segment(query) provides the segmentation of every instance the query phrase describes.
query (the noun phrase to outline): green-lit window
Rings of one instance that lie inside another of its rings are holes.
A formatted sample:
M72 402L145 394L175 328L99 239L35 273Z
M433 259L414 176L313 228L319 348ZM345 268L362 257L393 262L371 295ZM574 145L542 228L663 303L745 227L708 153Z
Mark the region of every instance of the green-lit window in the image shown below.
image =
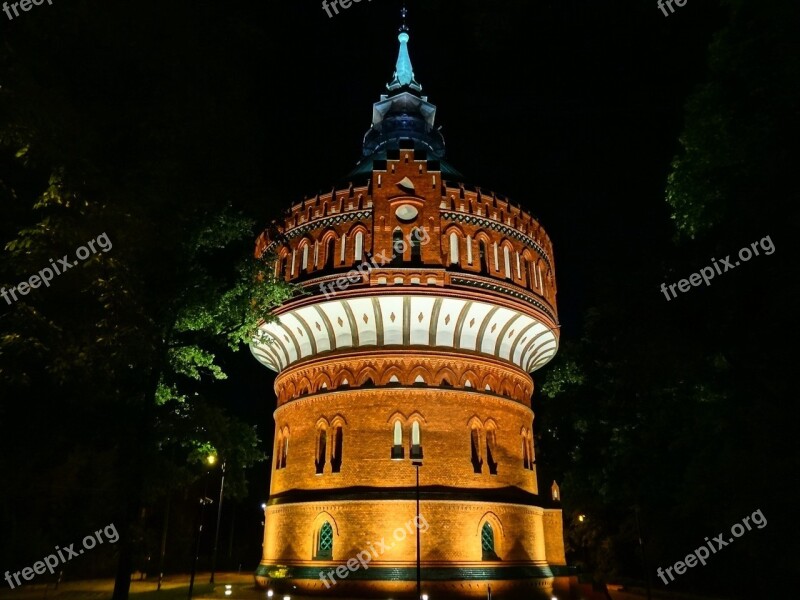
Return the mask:
M333 532L332 527L329 522L326 521L319 530L316 558L321 559L332 559L333 537Z
M494 533L490 523L486 522L483 526L481 532L482 556L482 560L497 560L498 558L495 551L495 544Z

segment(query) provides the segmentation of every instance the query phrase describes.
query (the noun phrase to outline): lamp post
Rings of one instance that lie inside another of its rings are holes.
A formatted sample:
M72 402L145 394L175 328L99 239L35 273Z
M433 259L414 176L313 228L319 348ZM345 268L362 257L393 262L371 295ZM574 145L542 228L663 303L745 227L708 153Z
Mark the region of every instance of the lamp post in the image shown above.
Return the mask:
M416 544L417 574L417 596L418 600L421 600L421 543L419 527L420 519L420 502L419 479L419 469L422 465L422 460L414 461L412 463L416 471L416 518L417 527L416 536Z
M640 548L642 564L645 577L646 593L647 600L651 600L651 588L650 573L647 560L645 544L643 538L640 524L639 509L638 503L634 505L634 513L638 539L638 543Z
M212 558L212 562L210 580L211 585L215 582L215 575L218 550L218 543L223 499L226 462L223 460L221 467L221 478L219 494L218 509L216 528ZM214 461L209 461L213 463Z
M210 498L204 497L199 500L200 506L198 517L198 524L196 536L196 541L193 558L190 578L190 582L188 594L188 599L191 600L193 592L193 588L200 548L201 535L203 526L203 518L205 506L214 502Z

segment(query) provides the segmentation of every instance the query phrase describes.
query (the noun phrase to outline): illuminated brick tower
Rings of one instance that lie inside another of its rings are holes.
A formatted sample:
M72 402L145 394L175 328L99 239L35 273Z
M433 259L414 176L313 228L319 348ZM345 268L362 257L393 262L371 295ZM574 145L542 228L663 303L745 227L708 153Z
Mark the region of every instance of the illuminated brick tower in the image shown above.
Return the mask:
M558 489L547 486L540 496L532 437L532 373L552 359L559 347L552 243L539 223L504 197L463 183L463 176L444 160L444 140L434 124L436 109L415 79L408 51L409 32L404 24L399 35L400 48L394 78L373 109L372 125L364 139L363 159L349 177L353 183L290 207L284 219L258 238L256 254L275 253L276 273L308 291L277 309L278 321L261 327L271 343L253 343L252 352L261 363L277 372L276 437L262 560L255 576L260 584L281 592L373 598L414 597L417 581L417 539L419 535L422 590L432 598L486 598L490 586L495 599L569 597ZM421 517L414 528L418 490Z

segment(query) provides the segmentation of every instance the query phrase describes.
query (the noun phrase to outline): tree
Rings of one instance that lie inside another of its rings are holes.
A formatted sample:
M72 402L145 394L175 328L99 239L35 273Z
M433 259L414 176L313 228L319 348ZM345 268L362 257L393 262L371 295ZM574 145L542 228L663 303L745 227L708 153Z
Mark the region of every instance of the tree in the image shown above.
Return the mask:
M262 458L255 429L236 420L207 398L214 382L226 377L220 356L250 339L258 321L270 318L271 309L294 293L291 287L274 278L271 262L251 257L256 224L243 213L252 205L239 199L258 199L257 182L240 175L253 170L242 155L218 151L235 146L241 125L217 117L217 96L194 97L158 47L140 48L136 29L150 19L132 18L127 8L88 3L65 15L65 23L22 21L2 50L3 87L0 91L0 144L3 154L1 195L11 221L4 222L5 248L0 277L7 289L55 264L65 254L74 265L42 286L1 305L0 336L2 405L0 409L1 466L9 476L0 514L7 535L7 558L17 561L25 549L51 548L56 541L79 539L97 527L96 518L113 520L120 532L117 579L114 598L126 598L141 509L200 475L196 462L211 447L226 457L230 495L242 492L245 468ZM116 34L106 36L111 21L120 24Z

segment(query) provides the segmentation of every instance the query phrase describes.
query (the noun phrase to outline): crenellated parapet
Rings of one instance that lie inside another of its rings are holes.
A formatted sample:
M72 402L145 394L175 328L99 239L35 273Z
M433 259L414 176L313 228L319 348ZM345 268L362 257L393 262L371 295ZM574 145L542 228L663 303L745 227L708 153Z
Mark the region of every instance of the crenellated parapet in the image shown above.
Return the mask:
M276 255L275 273L288 281L306 285L313 294L328 281L335 282L343 276L352 277L354 269L361 274L378 269L382 272L379 278L362 277L358 283L352 279L347 287L353 290L354 284L375 285L450 285L470 275L484 279L483 284L473 278L470 284L474 289L490 289L492 280L519 298L531 298L546 306L549 314L556 320L556 290L552 244L544 229L532 216L503 198L458 184L441 182L438 161L416 160L414 149L408 149L374 167L370 183L366 186L335 190L294 205L285 219L259 238L255 252L260 256L268 252ZM409 270L417 270L416 276L409 276Z

